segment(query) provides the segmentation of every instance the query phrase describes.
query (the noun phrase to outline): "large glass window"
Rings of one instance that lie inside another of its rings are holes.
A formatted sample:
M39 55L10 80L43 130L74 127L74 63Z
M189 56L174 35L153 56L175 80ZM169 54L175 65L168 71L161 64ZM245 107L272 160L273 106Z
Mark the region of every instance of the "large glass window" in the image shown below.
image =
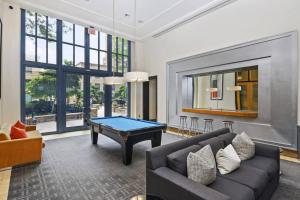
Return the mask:
M113 72L125 73L128 72L129 58L128 60L129 52L129 45L128 40L121 38L113 36L112 39L112 68Z
M57 41L56 34L57 24L57 20L53 18L29 11L26 11L25 16L26 14L25 25L25 60L35 62L53 64L57 64L56 55L56 49Z
M66 74L66 127L73 127L82 126L84 122L84 117L83 119L84 113L83 114L84 101L84 86L83 75L77 74Z
M85 46L85 28L82 26L63 21L62 24L62 41L63 45L62 50L63 55L62 56L63 65L76 67L83 68L85 67L85 50L84 52Z
M106 34L102 32L96 31L95 34L90 34L90 69L92 69L106 71L108 70L108 61L107 44L108 46L107 34Z
M83 128L87 128L84 123L84 119L90 117L102 117L111 115L127 115L129 102L128 88L127 84L112 86L113 87L104 86L103 81L103 77L113 75L120 76L125 72L130 71L130 41L122 38L114 37L100 31L96 31L96 34L89 34L86 27L26 10L22 10L21 40L22 50L21 54L22 64L21 70L22 74L22 103L22 120L29 124L36 124L38 129L43 133L56 132L62 132L70 130L78 130Z
M128 106L128 87L126 83L125 84L119 85L114 85L112 89L112 115L115 116L127 116Z
M104 112L105 108L104 103L104 88L103 79L104 78L91 76L90 79L90 116L93 117L103 117L105 116Z

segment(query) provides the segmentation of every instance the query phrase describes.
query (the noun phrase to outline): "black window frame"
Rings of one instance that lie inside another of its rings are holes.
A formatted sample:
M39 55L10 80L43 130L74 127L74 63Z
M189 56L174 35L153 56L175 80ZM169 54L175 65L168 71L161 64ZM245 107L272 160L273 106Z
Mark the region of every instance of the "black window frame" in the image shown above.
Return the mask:
M62 37L63 33L62 27L63 21L54 17L50 17L56 19L56 40L48 37L48 16L41 14L46 17L46 37L37 36L37 16L39 13L33 11L29 11L35 13L35 34L30 34L26 32L26 10L21 8L21 47L20 51L21 63L21 101L21 119L25 121L25 80L26 67L40 68L45 69L52 69L56 70L57 85L57 117L65 122L65 111L63 106L64 97L63 92L65 85L64 76L68 73L75 73L84 75L84 89L85 93L84 98L84 109L85 117L89 118L90 108L90 77L94 77L119 76L123 76L124 69L122 69L122 73L114 73L112 70L112 35L107 34L107 51L103 51L107 53L107 71L99 70L100 64L99 52L104 50L100 50L100 37L98 43L99 50L98 55L98 70L90 69L90 65L89 52L90 48L89 39L88 28L84 27L84 46L75 43L75 30L76 24L73 23L73 44L68 42L64 42ZM112 112L112 86L106 85L104 86L105 98L105 117L111 116ZM35 57L34 61L26 60L26 36L35 37ZM41 62L37 62L37 38L46 39L46 63ZM63 64L63 44L73 45L73 66ZM84 68L75 67L75 47L79 47L84 48ZM56 64L48 63L48 41L56 41ZM46 133L44 134L62 133L60 132L72 131L72 129L67 129L57 119L57 132ZM127 84L127 95L128 101L127 115L130 116L131 104L130 92L131 88L130 84ZM131 47L131 41L128 40L128 71L130 71L131 65L131 57L130 53ZM99 37L101 30L97 30ZM86 124L83 128L83 129L87 129ZM74 130L79 130L81 129L74 128ZM78 24L76 25L83 26Z

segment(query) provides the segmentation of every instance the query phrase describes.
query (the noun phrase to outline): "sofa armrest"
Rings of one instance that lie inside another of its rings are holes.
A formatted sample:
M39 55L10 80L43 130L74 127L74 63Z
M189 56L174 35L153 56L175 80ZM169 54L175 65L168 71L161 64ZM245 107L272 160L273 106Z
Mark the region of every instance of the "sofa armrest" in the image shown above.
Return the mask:
M272 158L276 160L280 160L280 151L278 147L273 146L259 143L255 143L255 155L256 155Z
M26 125L25 129L27 132L30 131L35 131L36 129L36 125Z
M217 191L210 188L204 185L191 180L184 176L166 167L162 167L155 170L147 170L147 195L154 195L162 198L168 200L186 199L191 200L230 200L230 197Z

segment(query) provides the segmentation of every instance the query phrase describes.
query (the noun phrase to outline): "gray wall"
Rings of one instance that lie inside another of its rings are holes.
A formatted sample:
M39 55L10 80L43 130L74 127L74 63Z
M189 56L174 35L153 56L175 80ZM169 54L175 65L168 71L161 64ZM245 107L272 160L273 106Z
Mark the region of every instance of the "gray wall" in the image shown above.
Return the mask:
M177 127L179 123L179 115L198 116L201 118L209 117L215 119L214 125L214 129L222 127L221 121L225 119L229 119L235 122L234 128L235 132L239 132L246 131L251 137L260 142L273 144L292 149L297 149L297 106L298 64L297 57L298 53L297 48L297 32L291 32L274 36L226 48L178 60L172 61L167 64L167 91L168 95L167 102L167 122L169 126ZM254 119L245 118L227 117L212 115L199 115L188 113L182 113L182 108L186 105L190 105L189 93L190 89L185 89L185 85L189 81L182 78L187 75L211 72L251 66L258 65L259 75L259 92L258 101L259 106L258 117Z

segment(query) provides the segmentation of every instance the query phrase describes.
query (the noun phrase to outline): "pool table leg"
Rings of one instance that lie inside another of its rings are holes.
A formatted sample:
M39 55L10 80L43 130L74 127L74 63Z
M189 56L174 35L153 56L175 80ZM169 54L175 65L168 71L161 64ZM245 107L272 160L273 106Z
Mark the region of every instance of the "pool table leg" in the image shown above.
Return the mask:
M91 136L92 144L97 144L98 138L98 133L94 131L93 127L91 130Z
M129 165L130 164L132 160L133 144L129 143L131 142L125 141L127 142L123 142L121 146L122 146L122 156L123 162L125 165Z
M151 137L152 148L156 147L161 145L161 140L162 132L160 131L158 132L153 134L152 139Z

